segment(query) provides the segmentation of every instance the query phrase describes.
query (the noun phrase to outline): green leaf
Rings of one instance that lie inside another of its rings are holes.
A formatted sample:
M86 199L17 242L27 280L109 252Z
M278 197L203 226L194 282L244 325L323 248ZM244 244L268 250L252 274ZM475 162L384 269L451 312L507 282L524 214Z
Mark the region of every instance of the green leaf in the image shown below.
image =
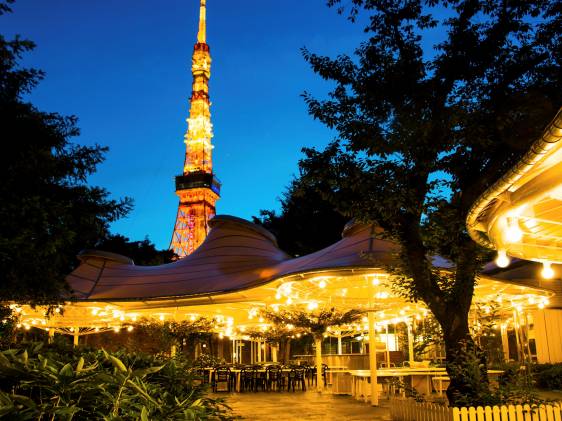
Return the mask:
M148 414L148 412L145 406L143 406L141 412L141 421L149 421Z
M76 368L76 372L81 372L84 366L84 358L82 357L80 357Z
M74 372L71 364L69 363L67 363L61 368L58 374L59 374L59 376L69 377L73 376Z
M134 378L135 377L145 377L146 375L155 373L161 370L164 366L160 366L156 367L149 367L147 368L134 370L132 374Z
M121 372L126 372L127 370L126 366L125 366L121 360L116 357L109 355L109 358L112 364Z
M35 408L36 406L35 402L33 400L26 396L20 395L15 395L15 394L11 396L13 401L14 401L23 405L28 408Z

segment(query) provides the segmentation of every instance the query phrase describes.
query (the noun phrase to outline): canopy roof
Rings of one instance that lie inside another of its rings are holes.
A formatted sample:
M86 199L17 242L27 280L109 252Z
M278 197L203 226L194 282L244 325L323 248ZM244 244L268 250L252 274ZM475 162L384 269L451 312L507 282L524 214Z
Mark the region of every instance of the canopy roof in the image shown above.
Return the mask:
M398 246L392 242L378 238L374 226L348 224L341 240L329 247L302 257L292 258L278 248L275 238L266 230L245 220L228 216L218 216L213 219L208 237L196 252L174 263L151 267L136 266L127 258L109 253L85 252L80 257L83 263L66 278L78 296L64 308L64 313L46 319L40 308L32 309L27 306L19 308L24 326L55 329L61 332L76 334L94 333L99 329L119 329L143 317L164 320L183 320L204 317L217 319L217 330L229 336L236 334L233 328L267 328L259 316L259 309L298 308L312 310L318 308L335 307L343 311L351 309L374 311L379 324L393 323L413 317L420 318L428 313L421 303L409 303L395 291L392 278L384 269L395 257ZM500 310L510 316L514 308L523 309L546 305L552 293L540 288L497 281L485 276L479 280L475 291L474 306L487 306L493 301L503 302L504 308Z
M541 138L536 141L520 162L485 192L474 204L467 218L467 227L472 238L484 246L504 251L511 256L529 260L562 263L562 108L546 128Z
M320 271L356 268L379 267L390 262L397 247L389 241L374 238L374 227L351 225L344 231L342 240L320 251L298 258L292 258L278 248L275 237L262 227L239 218L230 216L217 216L210 221L211 230L207 238L194 253L176 262L157 266L136 266L121 255L96 251L84 251L79 257L82 262L66 279L79 300L111 301L170 299L222 294L256 287L288 275Z

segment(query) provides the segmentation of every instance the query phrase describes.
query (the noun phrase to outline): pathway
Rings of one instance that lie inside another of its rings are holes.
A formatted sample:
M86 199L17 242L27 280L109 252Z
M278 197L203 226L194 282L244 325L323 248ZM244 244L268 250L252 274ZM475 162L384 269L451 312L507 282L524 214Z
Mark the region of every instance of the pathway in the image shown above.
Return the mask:
M333 395L327 393L321 394L315 391L308 391L304 392L259 392L233 393L226 396L226 402L233 410L235 415L241 416L243 419L260 421L271 420L296 421L300 420L335 421L365 421L369 420L380 421L390 421L390 417L387 403L383 401L381 407L373 407L366 403L359 402L349 396Z

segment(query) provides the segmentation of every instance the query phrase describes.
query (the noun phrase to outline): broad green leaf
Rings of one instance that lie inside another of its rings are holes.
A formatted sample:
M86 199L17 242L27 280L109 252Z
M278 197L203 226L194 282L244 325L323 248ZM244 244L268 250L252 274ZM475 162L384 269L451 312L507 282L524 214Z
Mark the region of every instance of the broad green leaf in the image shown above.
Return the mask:
M141 412L141 421L149 421L148 414L148 412L145 406L143 406Z
M125 366L121 360L116 357L109 355L109 358L112 363L118 370L122 372L126 372L127 370L126 366Z
M83 368L84 364L84 358L82 357L80 357L76 368L76 372L81 372Z
M74 374L72 366L70 363L67 363L61 368L58 374L61 376L70 377Z

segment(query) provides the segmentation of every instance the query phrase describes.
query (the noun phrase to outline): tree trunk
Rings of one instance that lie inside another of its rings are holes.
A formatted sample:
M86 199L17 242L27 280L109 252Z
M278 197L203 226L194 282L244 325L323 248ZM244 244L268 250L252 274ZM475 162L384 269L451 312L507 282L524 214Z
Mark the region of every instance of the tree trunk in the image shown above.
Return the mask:
M477 345L469 334L468 319L459 314L450 314L449 321L441 321L446 351L446 368L450 379L450 383L446 393L449 401L449 406L470 406L485 405L490 393L485 354Z

